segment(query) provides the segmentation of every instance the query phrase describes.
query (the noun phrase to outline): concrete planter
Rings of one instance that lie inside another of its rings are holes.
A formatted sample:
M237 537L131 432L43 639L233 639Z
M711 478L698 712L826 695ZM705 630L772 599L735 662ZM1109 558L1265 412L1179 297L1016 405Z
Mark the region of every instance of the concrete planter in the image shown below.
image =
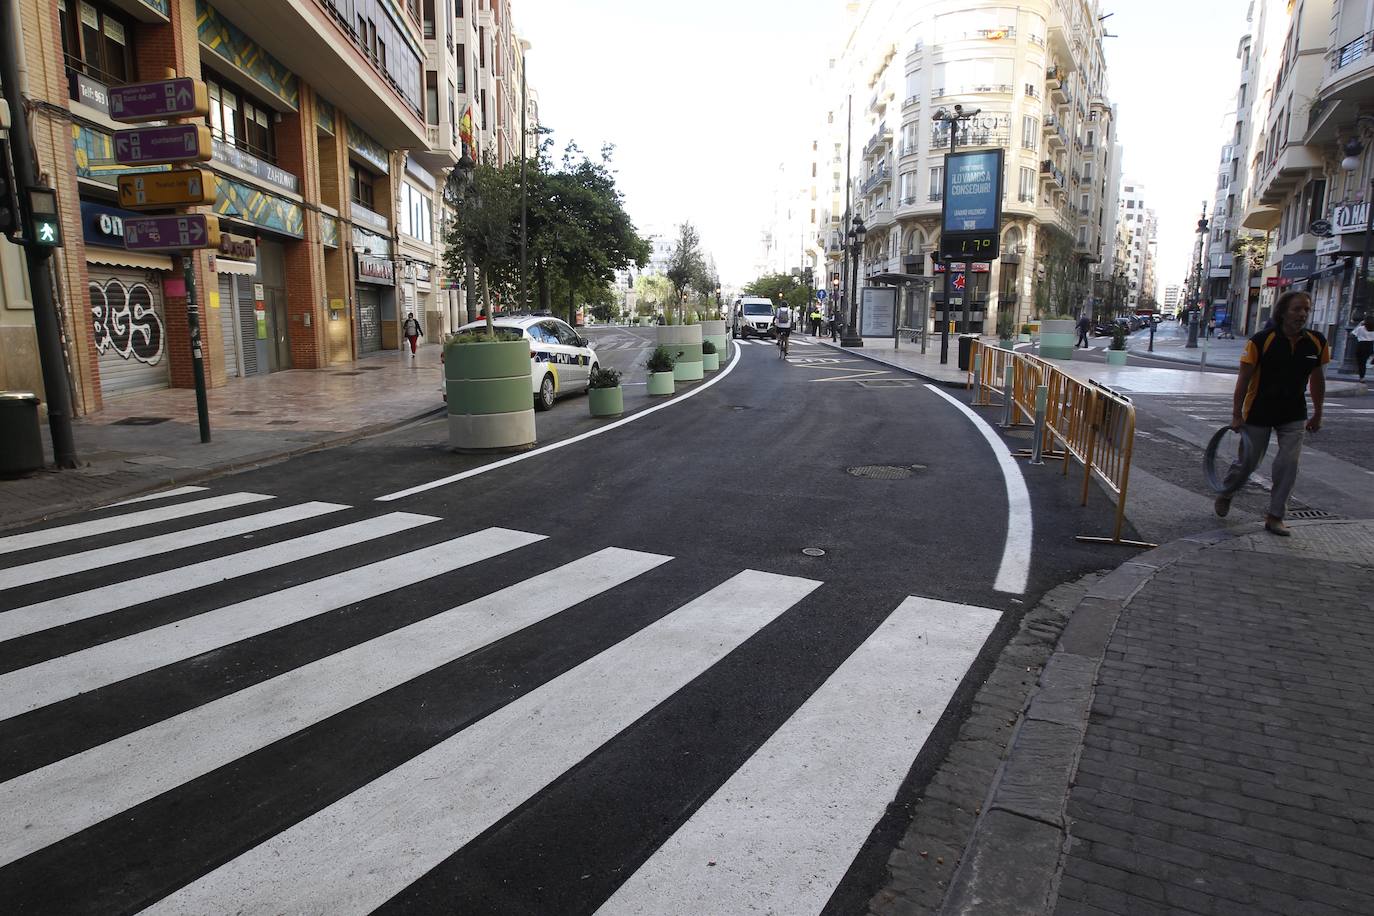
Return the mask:
M707 372L719 371L719 353L703 353L703 369Z
M483 451L495 449L523 449L535 445L536 438L528 343L524 340L447 343L444 362L449 425L449 445L459 451Z
M730 352L729 348L730 332L728 324L724 319L718 320L708 320L701 323L703 339L712 341L716 345L718 359L721 363L728 362Z
M1109 349L1106 353L1107 364L1111 365L1122 366L1127 364L1127 350L1113 350Z
M669 371L665 372L650 372L648 378L648 396L668 396L674 394L675 389L674 380L674 372Z
M611 388L592 388L588 390L588 403L591 416L596 417L619 417L623 412L623 389L619 386Z
M676 360L673 372L675 381L692 381L701 380L704 376L702 361L703 354L702 347L703 336L701 324L662 326L658 327L658 344L666 349Z
M1040 336L1040 356L1046 358L1068 360L1072 359L1077 338L1074 319L1056 319L1042 321Z

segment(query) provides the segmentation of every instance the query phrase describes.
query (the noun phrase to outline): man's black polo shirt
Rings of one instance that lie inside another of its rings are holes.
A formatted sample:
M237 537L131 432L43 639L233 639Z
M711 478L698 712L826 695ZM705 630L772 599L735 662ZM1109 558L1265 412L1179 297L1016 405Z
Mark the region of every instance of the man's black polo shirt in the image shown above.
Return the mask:
M1318 332L1304 329L1292 344L1280 329L1268 329L1253 336L1248 340L1240 363L1257 366L1247 389L1242 414L1245 423L1258 426L1274 426L1307 419L1306 391L1311 373L1331 361L1331 352L1324 336Z

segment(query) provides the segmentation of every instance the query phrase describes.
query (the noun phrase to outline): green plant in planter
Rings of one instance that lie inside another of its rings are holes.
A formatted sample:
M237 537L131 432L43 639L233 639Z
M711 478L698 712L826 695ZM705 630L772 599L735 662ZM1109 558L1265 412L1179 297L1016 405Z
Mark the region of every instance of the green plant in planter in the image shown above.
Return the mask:
M1030 324L1026 323L1021 325L1020 333L1028 336L1032 334L1032 328Z
M589 387L593 389L606 389L619 387L621 383L621 372L616 369L597 366L592 369L589 378Z
M1122 351L1126 350L1126 327L1117 322L1112 329L1112 339L1109 346L1111 350L1118 351Z
M714 354L718 352L717 348L714 342L708 339L703 339L702 346L703 354Z
M645 364L646 369L651 373L664 372L672 372L676 361L672 355L665 347L659 346L651 354Z

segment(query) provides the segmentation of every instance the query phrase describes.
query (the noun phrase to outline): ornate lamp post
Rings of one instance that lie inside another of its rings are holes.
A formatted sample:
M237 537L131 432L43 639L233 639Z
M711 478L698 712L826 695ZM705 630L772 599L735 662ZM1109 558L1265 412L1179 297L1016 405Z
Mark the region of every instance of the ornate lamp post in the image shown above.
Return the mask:
M848 235L852 266L853 281L850 287L849 304L849 312L844 335L840 345L847 347L863 347L863 342L858 330L859 278L859 266L863 250L863 245L867 230L860 216L856 215Z
M1197 223L1198 245L1197 277L1196 286L1196 298L1197 308L1192 311L1186 348L1198 348L1198 332L1205 294L1205 283L1203 271L1206 236L1208 229L1208 221L1206 217L1206 203L1203 202L1202 216Z

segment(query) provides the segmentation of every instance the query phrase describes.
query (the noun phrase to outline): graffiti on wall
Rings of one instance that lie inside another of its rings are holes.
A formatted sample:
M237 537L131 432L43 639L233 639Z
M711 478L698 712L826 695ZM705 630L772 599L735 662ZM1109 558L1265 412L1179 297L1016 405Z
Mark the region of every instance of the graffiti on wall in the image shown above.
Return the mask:
M118 279L111 279L102 284L92 280L89 284L93 329L97 350L102 355L112 352L124 360L133 359L151 366L157 365L163 356L165 335L162 319L157 313L151 292L146 284L136 282L129 285Z

